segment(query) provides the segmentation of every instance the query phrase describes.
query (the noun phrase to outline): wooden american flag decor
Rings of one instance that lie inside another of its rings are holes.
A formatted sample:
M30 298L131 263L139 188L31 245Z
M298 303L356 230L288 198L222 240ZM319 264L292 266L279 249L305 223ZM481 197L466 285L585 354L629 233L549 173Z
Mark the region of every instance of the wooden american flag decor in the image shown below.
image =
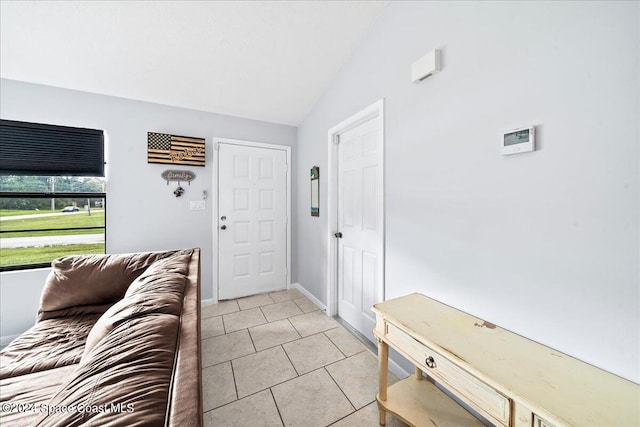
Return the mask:
M186 137L160 133L148 132L148 153L147 157L148 163L155 163L185 165L200 166L205 166L205 139L201 138Z

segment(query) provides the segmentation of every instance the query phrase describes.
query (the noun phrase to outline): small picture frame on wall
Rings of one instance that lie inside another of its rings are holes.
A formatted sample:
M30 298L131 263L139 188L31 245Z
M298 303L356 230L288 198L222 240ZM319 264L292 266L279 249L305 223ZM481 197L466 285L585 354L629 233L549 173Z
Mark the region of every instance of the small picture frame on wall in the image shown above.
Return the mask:
M311 183L311 216L319 217L319 166L315 166L310 169Z

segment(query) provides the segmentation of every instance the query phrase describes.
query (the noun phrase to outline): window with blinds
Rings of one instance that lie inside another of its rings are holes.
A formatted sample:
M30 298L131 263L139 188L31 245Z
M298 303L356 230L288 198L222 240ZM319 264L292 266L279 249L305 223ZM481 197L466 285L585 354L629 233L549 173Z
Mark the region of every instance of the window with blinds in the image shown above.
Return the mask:
M105 253L106 219L106 191L104 153L104 132L100 130L5 120L0 120L0 271L17 270L49 266L52 260L64 256L84 253Z
M104 132L100 130L80 128L6 120L0 120L0 174L8 175L85 176L104 177Z

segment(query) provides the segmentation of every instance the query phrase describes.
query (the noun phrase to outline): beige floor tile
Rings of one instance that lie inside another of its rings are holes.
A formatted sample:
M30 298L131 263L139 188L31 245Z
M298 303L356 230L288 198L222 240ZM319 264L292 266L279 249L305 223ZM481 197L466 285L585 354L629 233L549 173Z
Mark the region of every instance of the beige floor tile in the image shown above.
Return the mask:
M204 318L218 316L229 313L239 311L238 303L234 300L230 300L228 301L221 301L216 304L209 305L201 307L201 317Z
M236 359L232 361L233 368L238 397L241 398L296 377L297 373L281 346L277 346L269 349Z
M245 329L262 324L267 323L266 319L259 308L250 309L224 315L223 316L224 326L227 333L240 330Z
M319 369L315 371L273 387L272 391L283 421L286 426L297 427L324 427L346 416L354 410L352 406L324 369Z
M378 409L374 401L378 383L377 358L359 341L297 290L293 289L223 302L202 308L203 395L205 426L280 426L284 425L307 427L323 426L353 427L378 425ZM387 427L405 427L404 423L387 414ZM390 373L388 383L393 384L398 379Z
M319 310L319 306L318 308L312 301L305 297L301 298L300 298L293 300L304 313L308 313L314 311Z
M260 294L242 298L238 299L237 301L241 310L245 310L266 305L274 304L274 300L267 294Z
M337 361L345 357L332 342L323 334L318 334L282 345L291 361L299 374L303 374Z
M204 368L202 372L203 388L203 406L205 412L231 402L237 399L233 373L231 365L231 362L226 362L213 366Z
M278 414L278 410L276 406L271 393L269 390L265 390L217 409L204 413L204 427L271 427L282 426L281 420Z
M242 330L237 332L206 339L202 340L202 361L203 367L207 367L255 352L248 330Z
M267 306L261 308L262 312L269 322L275 321L293 316L304 314L300 309L293 301L290 300L279 303Z
M326 367L326 369L356 409L362 408L375 400L376 393L378 392L378 358L368 351L365 351ZM388 377L388 384L391 385L398 381L396 376L389 372Z
M331 427L371 427L379 425L379 413L377 403L374 402L368 405L354 413L331 425ZM385 427L408 427L405 423L390 414L387 413L386 418L386 423Z
M341 326L336 322L327 316L324 312L317 311L289 318L290 322L303 337L319 333L331 329Z
M325 334L348 358L367 349L363 344L343 327L339 327L325 332Z
M304 296L299 290L295 289L291 289L287 290L270 293L270 295L276 303L300 298Z
M255 347L257 351L272 347L298 339L300 336L287 319L282 320L250 328L249 331Z
M201 339L209 338L225 334L222 318L221 316L214 316L216 317L202 318L201 321Z

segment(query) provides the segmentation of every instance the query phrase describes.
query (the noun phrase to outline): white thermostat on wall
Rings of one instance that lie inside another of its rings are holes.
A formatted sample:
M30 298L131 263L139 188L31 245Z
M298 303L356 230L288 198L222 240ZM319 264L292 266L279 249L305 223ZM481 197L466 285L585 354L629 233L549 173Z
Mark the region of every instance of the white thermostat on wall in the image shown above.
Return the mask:
M501 153L505 155L535 151L535 133L534 126L529 127L521 128L506 132L503 135Z

